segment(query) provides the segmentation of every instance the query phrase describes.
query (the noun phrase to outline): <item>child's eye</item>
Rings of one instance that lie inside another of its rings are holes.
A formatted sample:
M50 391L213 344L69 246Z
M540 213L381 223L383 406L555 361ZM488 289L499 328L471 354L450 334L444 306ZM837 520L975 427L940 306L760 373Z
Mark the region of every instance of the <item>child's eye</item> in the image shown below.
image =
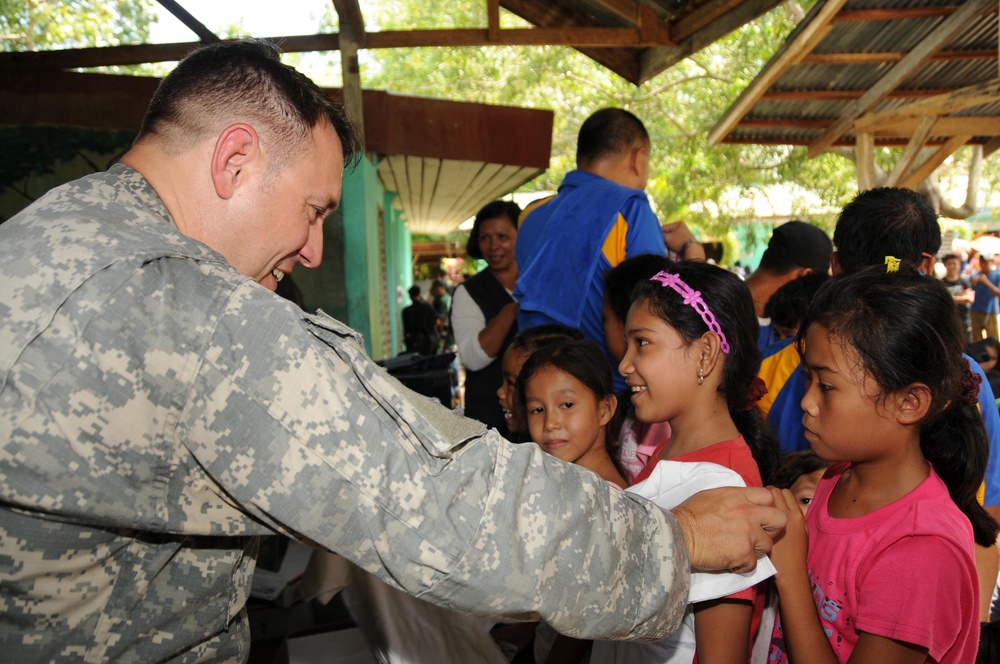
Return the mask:
M635 342L637 346L641 347L646 345L649 343L647 339L643 338L636 338Z
M530 415L535 415L539 414L543 411L543 407L536 407L528 409L527 414Z
M810 505L814 498L810 497L802 497L804 498L800 498L798 502L803 505L806 506Z
M573 407L574 403L569 401L561 403L561 407L564 409L569 409Z

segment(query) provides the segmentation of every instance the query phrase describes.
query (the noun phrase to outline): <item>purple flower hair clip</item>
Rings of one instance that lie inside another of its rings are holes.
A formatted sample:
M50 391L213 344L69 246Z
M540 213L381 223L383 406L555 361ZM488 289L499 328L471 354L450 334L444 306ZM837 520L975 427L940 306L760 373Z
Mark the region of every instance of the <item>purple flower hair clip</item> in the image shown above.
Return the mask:
M720 347L724 354L729 354L731 348L721 327L701 295L700 291L695 291L676 274L660 271L649 280L660 282L662 286L670 288L681 295L684 304L693 308L701 317L708 329L720 337Z

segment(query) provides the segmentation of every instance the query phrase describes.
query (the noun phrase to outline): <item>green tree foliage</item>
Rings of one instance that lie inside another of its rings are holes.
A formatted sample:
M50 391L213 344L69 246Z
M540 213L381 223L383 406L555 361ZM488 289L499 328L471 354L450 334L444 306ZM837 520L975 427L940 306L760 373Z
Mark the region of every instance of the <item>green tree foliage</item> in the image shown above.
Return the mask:
M155 19L151 0L0 0L0 51L25 51L138 44L149 41L149 27ZM40 126L0 128L0 152L6 156L0 169L0 192L9 188L28 201L33 200L28 183L34 178L53 173L58 163L76 160L95 171L107 169L110 160L128 148L135 136L135 132ZM102 68L109 73L150 73L157 70L153 66Z
M649 192L663 222L684 220L711 235L724 236L733 222L733 212L725 207L724 200L766 185L791 181L814 193L829 206L840 207L854 194L855 165L833 154L809 161L804 149L781 146L737 146L707 147L706 134L758 73L795 25L782 6L637 87L575 50L563 47L470 47L394 49L363 52L362 85L396 92L479 102L552 109L555 113L551 169L525 187L529 190L555 190L565 173L574 168L576 132L585 118L600 107L615 106L630 110L644 120L654 145ZM368 31L425 28L483 28L488 21L483 0L367 0L361 4ZM530 27L517 17L501 9L501 27ZM335 30L336 18L328 19Z
M150 24L155 20L152 11L152 0L0 0L0 51L31 51L44 49L112 46L127 44L139 44L148 41Z

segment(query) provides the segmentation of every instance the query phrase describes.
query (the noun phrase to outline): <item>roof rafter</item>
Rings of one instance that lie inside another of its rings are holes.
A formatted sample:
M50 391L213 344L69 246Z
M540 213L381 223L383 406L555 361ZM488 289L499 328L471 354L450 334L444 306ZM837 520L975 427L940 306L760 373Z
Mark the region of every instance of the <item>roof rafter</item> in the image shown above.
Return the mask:
M769 60L755 80L740 96L723 117L708 134L708 145L717 145L735 127L786 69L797 62L814 48L830 30L829 22L842 8L847 0L831 0L827 2L815 5L807 16L796 28L776 54Z
M811 65L816 64L832 64L837 65L860 64L876 64L897 62L903 59L907 52L894 52L815 53L803 57L799 64ZM965 61L998 59L998 51L991 49L971 49L969 50L958 50L940 51L931 55L927 61Z
M809 157L816 157L831 146L853 123L858 117L873 107L885 93L897 87L923 62L950 39L971 20L981 14L986 7L996 7L996 0L968 0L936 26L930 34L887 72L860 98L850 103L832 127L827 130L809 146L808 153Z
M219 37L193 16L174 0L157 0L157 2L190 29L205 43L212 43L220 41Z
M738 28L755 19L780 4L780 0L744 0L736 2L729 0L715 0L702 6L683 19L679 20L670 30L671 39L676 42L676 46L649 49L642 56L641 82L646 80L683 59L697 52Z

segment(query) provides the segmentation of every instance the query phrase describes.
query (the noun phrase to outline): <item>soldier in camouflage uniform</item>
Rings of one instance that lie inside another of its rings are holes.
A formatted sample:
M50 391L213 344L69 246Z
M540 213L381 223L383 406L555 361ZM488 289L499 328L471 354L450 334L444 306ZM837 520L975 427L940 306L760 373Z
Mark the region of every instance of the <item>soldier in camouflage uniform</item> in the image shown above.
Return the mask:
M0 656L4 661L241 662L248 655L249 637L244 608L259 535L281 533L336 551L406 592L455 609L484 614L542 618L565 633L586 637L655 638L676 627L686 601L690 566L751 568L771 543L763 527L782 525L767 497L730 490L704 494L670 514L611 487L589 472L546 455L535 446L516 446L402 387L369 360L356 333L329 317L307 315L271 292L295 263L316 266L321 254L322 220L339 202L344 164L356 160L360 145L340 106L299 73L279 63L276 49L263 42L247 41L205 47L189 57L159 87L134 148L112 169L59 187L0 227L0 601Z

